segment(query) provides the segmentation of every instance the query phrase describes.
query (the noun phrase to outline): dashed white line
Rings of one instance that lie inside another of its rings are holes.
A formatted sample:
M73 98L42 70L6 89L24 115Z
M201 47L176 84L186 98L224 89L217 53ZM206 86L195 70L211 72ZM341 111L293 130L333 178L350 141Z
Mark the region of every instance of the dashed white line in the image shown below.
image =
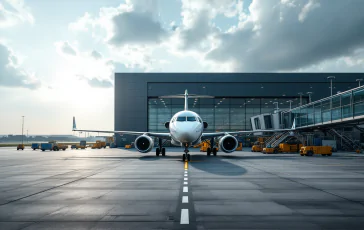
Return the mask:
M182 209L181 212L181 217L180 224L189 224L189 210L187 209Z
M186 186L184 187L183 188L183 192L186 193L188 192L188 187Z
M189 201L188 196L183 196L182 199L182 203L189 203Z
M184 180L188 180L188 178L184 178Z
M188 176L188 174L184 174L184 176Z
M184 185L187 185L188 183L189 182L184 182Z

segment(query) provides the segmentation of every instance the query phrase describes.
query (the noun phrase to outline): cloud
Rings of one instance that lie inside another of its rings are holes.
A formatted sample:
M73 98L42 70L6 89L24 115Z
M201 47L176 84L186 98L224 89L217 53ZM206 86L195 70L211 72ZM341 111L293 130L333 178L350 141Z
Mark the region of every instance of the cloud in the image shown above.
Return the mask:
M109 88L113 87L113 83L109 80L101 80L97 78L93 78L88 80L88 84L92 87L97 88Z
M218 45L207 54L206 59L218 62L229 62L234 64L234 71L290 71L311 66L326 61L344 57L350 57L357 49L364 48L364 30L360 29L364 23L364 5L361 0L349 0L345 1L335 0L321 0L319 6L316 1L308 0L303 2L291 0L272 0L268 1L256 0L249 7L250 15L235 28L227 32L218 34Z
M166 32L162 28L160 23L154 20L148 13L130 12L124 12L113 17L112 21L113 29L112 35L108 42L108 43L116 46L120 46L126 44L159 44L166 35Z
M30 11L29 7L26 6L23 0L4 0L3 3L0 3L0 28L3 27L11 27L17 25L17 24L26 22L32 24L34 23L34 18Z
M93 50L91 54L92 57L97 60L100 59L102 59L102 57L101 53L97 52L98 51Z
M21 87L31 89L38 89L41 85L40 81L30 74L24 70L19 66L18 59L8 47L0 43L0 86L11 87Z
M93 38L102 35L104 37L103 41L111 45L120 47L125 45L140 44L158 44L167 36L167 32L163 29L161 24L157 19L157 8L158 1L150 0L126 0L125 3L121 4L117 7L104 7L100 8L99 15L94 17L89 13L87 12L81 17L76 20L76 21L69 24L69 29L75 31L85 31L83 32L91 31Z
M77 53L75 49L70 45L68 41L63 41L65 42L56 42L55 44L57 48L57 51L62 54L74 56L77 56Z

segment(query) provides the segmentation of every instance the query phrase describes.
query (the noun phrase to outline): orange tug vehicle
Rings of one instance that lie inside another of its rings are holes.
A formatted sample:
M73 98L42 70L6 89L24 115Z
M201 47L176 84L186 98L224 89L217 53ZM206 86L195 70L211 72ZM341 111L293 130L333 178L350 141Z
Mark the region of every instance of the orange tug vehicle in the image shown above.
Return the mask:
M305 146L300 149L300 155L303 156L313 156L315 154L321 154L323 156L332 156L332 147L330 146Z

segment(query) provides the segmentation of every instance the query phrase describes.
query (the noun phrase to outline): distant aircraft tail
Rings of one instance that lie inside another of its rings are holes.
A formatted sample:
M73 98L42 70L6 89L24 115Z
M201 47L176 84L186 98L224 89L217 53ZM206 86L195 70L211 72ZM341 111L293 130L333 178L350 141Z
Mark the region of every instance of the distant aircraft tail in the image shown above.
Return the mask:
M188 92L186 88L185 92L185 96L184 94L185 99L185 103L184 110L188 110Z
M73 117L73 127L72 131L78 130L77 129L76 124L75 117Z

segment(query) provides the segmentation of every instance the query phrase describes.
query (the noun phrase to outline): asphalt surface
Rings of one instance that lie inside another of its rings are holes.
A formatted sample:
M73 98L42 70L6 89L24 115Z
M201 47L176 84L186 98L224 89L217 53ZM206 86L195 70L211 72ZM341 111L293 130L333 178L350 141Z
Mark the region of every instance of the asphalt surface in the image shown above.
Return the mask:
M55 152L45 152L29 150L17 151L13 148L0 148L0 229L198 229L364 229L364 155L339 153L329 157L316 156L312 157L302 157L297 154L288 154L266 155L260 153L238 152L230 154L218 153L218 157L208 156L196 151L191 153L192 162L183 164L180 148L168 148L166 157L155 157L154 153L142 154L133 150L113 149L91 150L70 150Z

